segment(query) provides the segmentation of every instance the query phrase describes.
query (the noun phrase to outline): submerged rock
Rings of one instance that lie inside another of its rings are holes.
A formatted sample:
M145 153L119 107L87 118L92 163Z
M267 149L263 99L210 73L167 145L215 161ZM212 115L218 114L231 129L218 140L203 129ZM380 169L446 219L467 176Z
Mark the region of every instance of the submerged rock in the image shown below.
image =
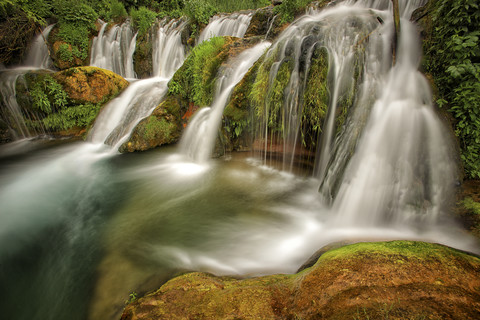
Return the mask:
M480 315L480 258L442 245L409 241L390 241L392 242L359 243L327 251L318 260L315 265L295 275L276 275L240 280L228 277L217 277L204 273L189 273L170 280L158 290L126 306L121 320L147 319L339 319L478 319Z

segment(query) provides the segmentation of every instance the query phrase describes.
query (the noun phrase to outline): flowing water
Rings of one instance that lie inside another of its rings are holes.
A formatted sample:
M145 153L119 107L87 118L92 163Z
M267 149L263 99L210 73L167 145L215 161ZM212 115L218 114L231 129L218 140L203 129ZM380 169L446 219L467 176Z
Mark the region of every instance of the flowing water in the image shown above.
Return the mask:
M295 271L310 255L324 245L338 240L418 239L443 243L466 250L479 250L445 215L444 206L455 180L455 167L449 159L448 138L432 108L428 84L417 70L420 52L415 28L406 19L402 20L402 32L396 65L392 67L389 42L392 36L391 13L383 1L358 1L354 4L338 5L318 13L313 12L292 24L268 50L276 49L279 59L289 56L292 62L292 79L304 79L310 50L296 44L306 38L328 49L330 100L328 113L339 106L335 97L350 95L345 122L341 127L329 126L327 117L317 161L317 173L292 174L290 155L279 159L280 170L274 169L275 162L249 153L234 153L221 159L210 159L209 155L216 138L221 112L233 87L265 48L265 44L239 56L234 69L225 69L213 105L195 116L180 146L160 148L149 152L119 155L115 150L129 132L123 129L138 121L137 112L147 116L166 90L167 76L135 81L102 111L87 142L67 143L36 141L0 146L0 286L5 294L0 301L2 316L9 319L117 319L132 291L141 294L154 289L179 271L198 270L228 275L246 276ZM288 82L287 88L292 91L284 112L294 118L302 104L293 103L303 90ZM288 118L291 134L284 135L295 142L297 124ZM357 61L362 61L358 77L348 76ZM361 53L353 51L360 40ZM271 74L275 74L280 63L274 64Z
M222 15L218 15L211 18L210 22L201 33L197 42L200 43L210 38L217 36L232 36L242 38L246 32L250 23L253 13L243 14L245 13L232 13L234 14Z
M99 32L98 36L93 39L91 54L90 65L110 70L120 75L125 78L135 78L135 74L133 66L133 59L132 57L135 50L137 33L134 33L129 21L119 25L108 26L110 25L100 20L102 25ZM106 29L110 26L109 30Z
M225 70L220 71L222 75L217 80L217 89L211 106L203 108L196 113L190 122L184 134L180 143L180 152L196 162L203 163L208 161L212 154L223 112L232 91L235 86L243 77L250 68L271 44L267 42L259 44L252 48L245 51L228 64L231 65Z
M45 135L46 131L42 128L33 129L27 127L26 121L32 120L38 118L34 111L27 110L23 110L19 105L17 101L16 84L18 80L22 79L24 74L32 70L45 69L50 69L53 65L46 43L47 38L54 25L53 24L46 27L32 42L26 54L23 65L14 68L4 69L0 71L0 93L2 96L0 107L1 120L3 120L10 130L15 140L28 138Z

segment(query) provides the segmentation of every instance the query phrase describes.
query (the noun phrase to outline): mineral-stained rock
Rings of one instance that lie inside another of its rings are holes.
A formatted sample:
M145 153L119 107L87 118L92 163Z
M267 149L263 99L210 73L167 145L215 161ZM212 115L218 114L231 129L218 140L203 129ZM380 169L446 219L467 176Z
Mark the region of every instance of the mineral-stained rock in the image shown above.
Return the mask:
M315 265L295 275L275 275L241 280L202 273L189 273L170 280L158 290L126 306L121 320L146 319L422 319L480 319L480 258L442 245L409 241L390 241L392 242L359 243L327 251L320 257Z
M53 77L60 83L71 99L82 102L99 103L104 102L115 96L125 88L128 86L128 81L111 71L95 67L78 67L76 68L71 68L54 74Z

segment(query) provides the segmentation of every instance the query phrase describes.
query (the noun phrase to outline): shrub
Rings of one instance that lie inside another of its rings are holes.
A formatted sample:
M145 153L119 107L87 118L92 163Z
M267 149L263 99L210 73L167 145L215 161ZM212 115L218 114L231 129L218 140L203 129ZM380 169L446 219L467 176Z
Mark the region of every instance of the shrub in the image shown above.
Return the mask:
M426 70L434 76L440 93L437 102L440 107L447 106L457 121L455 131L461 143L461 156L464 166L466 176L470 178L480 178L480 47L478 46L480 34L480 13L478 1L474 0L459 0L449 1L445 0L434 3L433 22L434 28L430 48L427 48Z
M150 10L145 7L141 7L138 9L131 9L130 12L133 27L137 29L140 36L142 36L146 34L155 21L157 14L154 12Z
M127 12L124 6L120 1L116 0L111 0L109 8L106 14L107 19L111 20L116 21L123 19L127 17Z
M200 24L208 24L210 18L217 13L217 9L206 0L190 0L185 2L185 9L184 9L186 16L192 19L193 23Z

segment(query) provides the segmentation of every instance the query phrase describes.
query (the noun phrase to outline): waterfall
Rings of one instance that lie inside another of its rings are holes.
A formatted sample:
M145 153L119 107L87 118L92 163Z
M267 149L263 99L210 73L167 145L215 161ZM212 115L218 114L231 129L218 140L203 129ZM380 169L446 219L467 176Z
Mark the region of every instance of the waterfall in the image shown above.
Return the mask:
M135 73L133 67L133 54L135 50L136 40L137 34L134 34L129 21L127 20L126 22L120 25L114 25L106 32L108 24L102 21L101 20L102 25L100 30L98 36L94 38L92 44L90 65L110 70L120 75L125 78L135 78Z
M50 57L48 48L46 42L48 38L50 32L54 26L54 24L48 26L36 37L32 43L28 52L25 60L24 65L28 67L42 69L48 69L52 67L53 63Z
M220 124L223 111L227 103L231 93L236 84L240 81L254 63L264 52L271 44L267 42L263 42L250 49L246 50L236 57L234 62L228 65L235 65L235 68L229 67L222 70L221 75L217 81L217 86L214 99L211 106L203 108L196 113L187 128L180 143L180 147L181 153L198 162L205 162L210 158L217 135L217 131Z
M159 28L157 39L154 41L153 58L155 70L154 71L155 77L142 80L132 80L131 84L117 97L105 105L95 121L94 125L89 134L88 139L95 143L104 143L112 146L115 151L128 139L136 125L144 118L149 115L162 100L168 90L167 85L169 80L177 69L181 66L185 58L185 48L181 42L181 32L186 24L177 20L173 20Z
M299 19L286 29L268 51L263 63L271 62L269 85L263 112L257 131L257 140L265 143L262 158L265 163L272 144L279 140L282 145L284 169L291 170L295 155L301 151L300 141L304 133L301 122L304 109L304 93L313 53L321 47L328 51L328 81L329 103L317 145L317 153L314 173L321 181L320 191L326 203L330 203L334 218L329 222L337 227L353 226L404 225L421 227L437 222L449 200L456 177L456 169L451 158L452 151L443 125L433 109L428 83L418 70L421 53L420 43L416 28L409 20L413 10L426 1L400 1L400 10L402 30L398 45L396 65L392 67L393 11L390 1L352 1L348 0L317 13L313 12ZM290 72L288 82L283 91L283 99L281 112L270 100L275 82L283 65L288 65ZM277 125L271 125L276 118ZM340 122L339 116L346 118ZM280 113L273 118L275 111Z
M5 121L13 135L15 139L21 139L46 134L45 128L28 128L27 122L37 117L34 111L28 110L22 110L17 101L16 83L23 80L23 75L28 71L40 69L47 69L52 68L53 64L49 54L48 48L45 42L54 25L47 26L39 35L37 35L29 46L23 65L13 68L5 69L0 71L0 93L2 96L0 107L1 120Z
M185 49L182 44L181 33L186 24L184 21L172 19L167 23L163 20L159 25L156 35L153 42L153 73L154 77L163 77L168 78L172 77L174 73L182 64L185 59Z
M200 43L210 38L217 36L232 36L242 38L247 30L251 20L253 13L243 14L245 13L235 13L227 15L217 15L211 18L209 23L201 33L197 43Z

